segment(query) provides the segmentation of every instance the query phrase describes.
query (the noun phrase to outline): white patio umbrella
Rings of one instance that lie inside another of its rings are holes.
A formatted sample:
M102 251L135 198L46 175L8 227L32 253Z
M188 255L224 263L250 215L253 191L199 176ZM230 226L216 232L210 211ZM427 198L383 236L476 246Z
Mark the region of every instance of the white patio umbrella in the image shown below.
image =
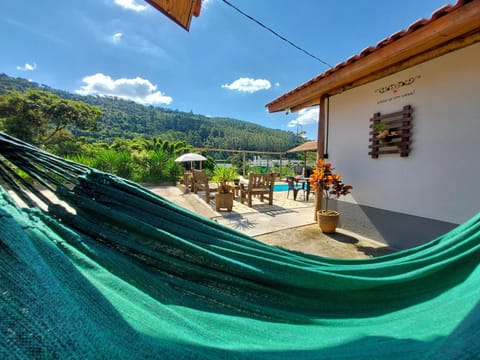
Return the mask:
M193 169L193 162L196 161L204 161L208 159L206 158L200 154L194 153L186 153L175 159L175 162L186 162L190 161L191 165L191 169ZM201 167L201 162L200 164L200 169Z

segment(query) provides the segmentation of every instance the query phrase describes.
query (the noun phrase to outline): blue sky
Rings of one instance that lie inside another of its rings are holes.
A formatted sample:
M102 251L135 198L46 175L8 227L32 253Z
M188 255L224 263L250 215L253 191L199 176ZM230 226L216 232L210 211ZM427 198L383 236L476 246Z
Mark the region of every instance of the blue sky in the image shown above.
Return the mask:
M21 77L56 88L81 94L113 95L132 99L138 102L204 115L239 119L282 130L305 131L308 139L316 139L317 108L287 115L283 113L269 114L265 107L267 103L327 70L327 66L293 47L237 12L221 0L204 0L200 16L193 18L189 33L142 0L16 0L0 2L0 41L2 45L0 60L0 71L10 76ZM396 32L406 28L420 18L429 18L436 9L456 1L436 0L404 0L400 1L366 0L325 1L319 0L227 0L235 6L325 62L334 66Z

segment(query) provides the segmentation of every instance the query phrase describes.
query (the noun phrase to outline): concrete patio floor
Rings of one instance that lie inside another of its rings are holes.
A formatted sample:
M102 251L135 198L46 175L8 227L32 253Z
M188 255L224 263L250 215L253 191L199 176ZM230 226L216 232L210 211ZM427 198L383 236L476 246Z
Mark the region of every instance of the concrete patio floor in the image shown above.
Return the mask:
M339 228L335 234L323 234L314 220L313 205L313 195L308 201L304 201L303 194L299 194L297 200L287 199L287 192L275 192L273 204L268 206L268 202L263 203L255 198L251 208L241 203L238 198L234 201L232 212L222 211L216 212L214 198L208 204L204 199L204 192L196 194L190 192L184 193L178 188L174 186L147 186L151 191L195 213L254 237L258 240L268 244L292 250L326 257L359 259L373 257L391 253L395 251L383 244Z

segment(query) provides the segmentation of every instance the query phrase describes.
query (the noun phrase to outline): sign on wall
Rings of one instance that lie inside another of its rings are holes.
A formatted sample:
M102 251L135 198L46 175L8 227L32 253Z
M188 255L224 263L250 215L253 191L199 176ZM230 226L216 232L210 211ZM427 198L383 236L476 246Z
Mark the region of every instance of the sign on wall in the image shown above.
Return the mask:
M377 101L377 105L384 104L390 102L408 98L415 95L415 89L413 85L417 80L421 78L420 74L401 81L391 83L380 88L376 88L374 92L381 95Z

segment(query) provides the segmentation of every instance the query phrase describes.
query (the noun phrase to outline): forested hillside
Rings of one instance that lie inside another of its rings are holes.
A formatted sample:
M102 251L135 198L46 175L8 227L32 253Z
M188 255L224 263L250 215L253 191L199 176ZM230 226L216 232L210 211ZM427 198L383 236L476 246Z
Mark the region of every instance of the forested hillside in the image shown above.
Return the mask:
M39 89L53 92L62 97L70 99L79 100L102 109L103 113L98 122L98 130L94 132L83 132L72 129L72 133L77 136L85 136L90 141L104 141L110 143L116 138L131 139L137 137L141 137L149 139L156 138L172 141L183 141L195 147L205 147L265 151L284 151L305 141L293 133L264 127L246 121L224 118L215 118L152 106L144 106L134 102L112 97L82 96L51 88L46 85L36 83L20 78L13 78L0 73L0 94L10 90L24 91L29 88Z

